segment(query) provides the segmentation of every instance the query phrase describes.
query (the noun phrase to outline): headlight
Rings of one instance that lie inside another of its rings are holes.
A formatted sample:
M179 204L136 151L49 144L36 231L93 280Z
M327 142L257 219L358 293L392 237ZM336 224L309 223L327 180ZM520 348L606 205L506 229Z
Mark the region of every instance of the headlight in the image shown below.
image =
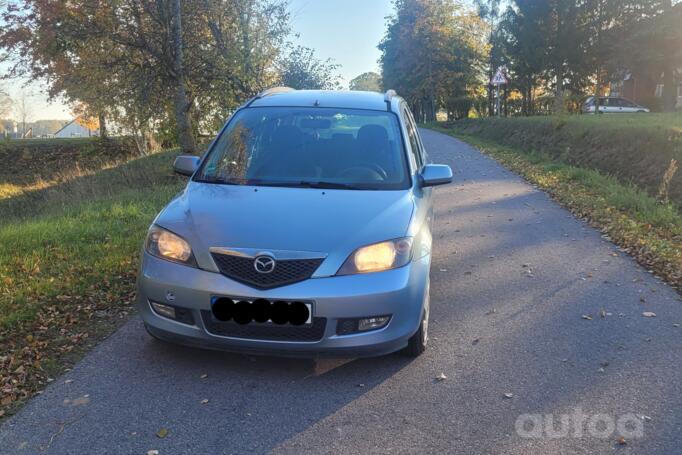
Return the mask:
M337 275L347 275L352 274L378 272L401 267L410 262L412 255L412 247L413 239L408 237L374 244L359 248L352 254L348 258L338 272Z
M145 248L148 253L159 258L181 263L191 266L196 267L196 263L189 243L177 235L158 226L155 225L150 228L145 245Z

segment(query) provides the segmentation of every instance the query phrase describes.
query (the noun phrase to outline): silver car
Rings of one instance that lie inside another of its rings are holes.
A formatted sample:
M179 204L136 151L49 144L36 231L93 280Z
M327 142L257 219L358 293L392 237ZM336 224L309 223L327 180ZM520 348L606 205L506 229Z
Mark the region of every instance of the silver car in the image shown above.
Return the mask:
M179 156L174 171L191 177L186 188L169 203L152 223L144 246L138 280L138 306L146 328L155 338L187 345L233 351L285 355L373 356L402 350L415 357L424 351L428 339L429 297L433 213L432 186L450 183L453 175L449 166L429 164L417 127L405 101L393 93L303 91L279 88L262 92L233 114L203 157Z
M649 109L624 98L616 97L599 97L599 113L650 113ZM582 107L582 113L588 114L591 113L595 113L596 107L596 97L589 97L584 103Z

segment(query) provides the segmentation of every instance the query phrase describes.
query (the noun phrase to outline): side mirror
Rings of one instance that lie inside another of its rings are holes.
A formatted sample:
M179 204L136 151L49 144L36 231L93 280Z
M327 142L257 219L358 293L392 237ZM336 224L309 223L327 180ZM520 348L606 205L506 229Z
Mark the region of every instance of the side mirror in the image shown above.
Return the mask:
M453 175L451 168L447 165L438 165L430 164L424 166L420 174L420 183L421 187L430 187L452 183Z
M174 162L173 168L175 173L182 175L188 176L192 176L197 169L200 162L200 158L195 156L187 155L181 155L176 158Z

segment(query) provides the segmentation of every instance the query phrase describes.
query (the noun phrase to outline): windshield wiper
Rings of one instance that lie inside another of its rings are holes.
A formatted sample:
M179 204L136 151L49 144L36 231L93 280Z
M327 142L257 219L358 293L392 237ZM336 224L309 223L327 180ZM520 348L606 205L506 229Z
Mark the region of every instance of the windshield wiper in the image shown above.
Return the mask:
M331 189L338 189L357 190L364 189L353 185L335 182L319 181L302 181L297 183L301 186L310 188Z
M342 183L322 181L290 181L288 182L259 182L258 184L262 186L285 187L297 187L321 189L334 189L357 190L361 190L370 189Z
M219 184L232 185L240 185L240 183L226 179L218 177L203 177L205 178L196 179L195 181L199 183Z

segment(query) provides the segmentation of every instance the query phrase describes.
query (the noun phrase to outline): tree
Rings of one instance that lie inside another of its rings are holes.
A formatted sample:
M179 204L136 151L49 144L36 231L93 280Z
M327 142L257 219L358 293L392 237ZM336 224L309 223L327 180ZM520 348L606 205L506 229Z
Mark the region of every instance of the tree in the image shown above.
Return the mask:
M531 116L534 112L534 98L535 90L539 83L546 68L545 63L545 50L547 46L546 21L548 15L546 4L532 0L515 0L515 4L509 7L505 13L501 25L505 35L506 51L510 59L509 67L515 86L522 95L522 101L521 114Z
M25 137L27 130L27 124L32 114L28 97L25 92L22 92L17 103L15 107L17 116L21 124L21 138Z
M263 87L271 84L277 73L274 64L283 40L288 33L288 16L285 0L97 0L74 0L67 2L55 2L51 0L12 0L1 17L5 25L0 32L0 47L6 51L6 60L13 63L7 76L18 75L48 81L50 96L64 96L68 101L85 105L89 115L99 116L101 127L105 115L143 136L150 132L171 131L187 152L195 151L194 138L199 128L214 130L236 106Z
M291 47L288 53L281 59L279 64L280 78L281 85L287 86L295 89L318 90L334 90L340 88L340 77L336 72L340 65L334 63L331 59L321 60L316 57L313 49L302 46Z
M5 118L9 115L12 110L13 103L7 92L5 92L0 86L0 119Z
M367 91L382 92L382 85L381 76L374 72L367 72L358 76L350 81L349 86L350 90L357 91Z
M501 0L476 0L474 2L478 9L478 13L482 20L488 24L489 33L488 38L489 53L487 73L488 84L486 85L487 91L487 112L491 114L494 110L495 87L491 82L497 69L508 63L504 57L504 41L499 27L502 13L501 8Z
M472 105L473 95L485 82L484 67L487 59L486 26L473 10L465 8L461 3L448 0L395 0L395 14L389 18L386 34L380 44L382 73L384 85L397 90L413 107L418 121L434 121L438 109L446 109L453 117L465 116Z

